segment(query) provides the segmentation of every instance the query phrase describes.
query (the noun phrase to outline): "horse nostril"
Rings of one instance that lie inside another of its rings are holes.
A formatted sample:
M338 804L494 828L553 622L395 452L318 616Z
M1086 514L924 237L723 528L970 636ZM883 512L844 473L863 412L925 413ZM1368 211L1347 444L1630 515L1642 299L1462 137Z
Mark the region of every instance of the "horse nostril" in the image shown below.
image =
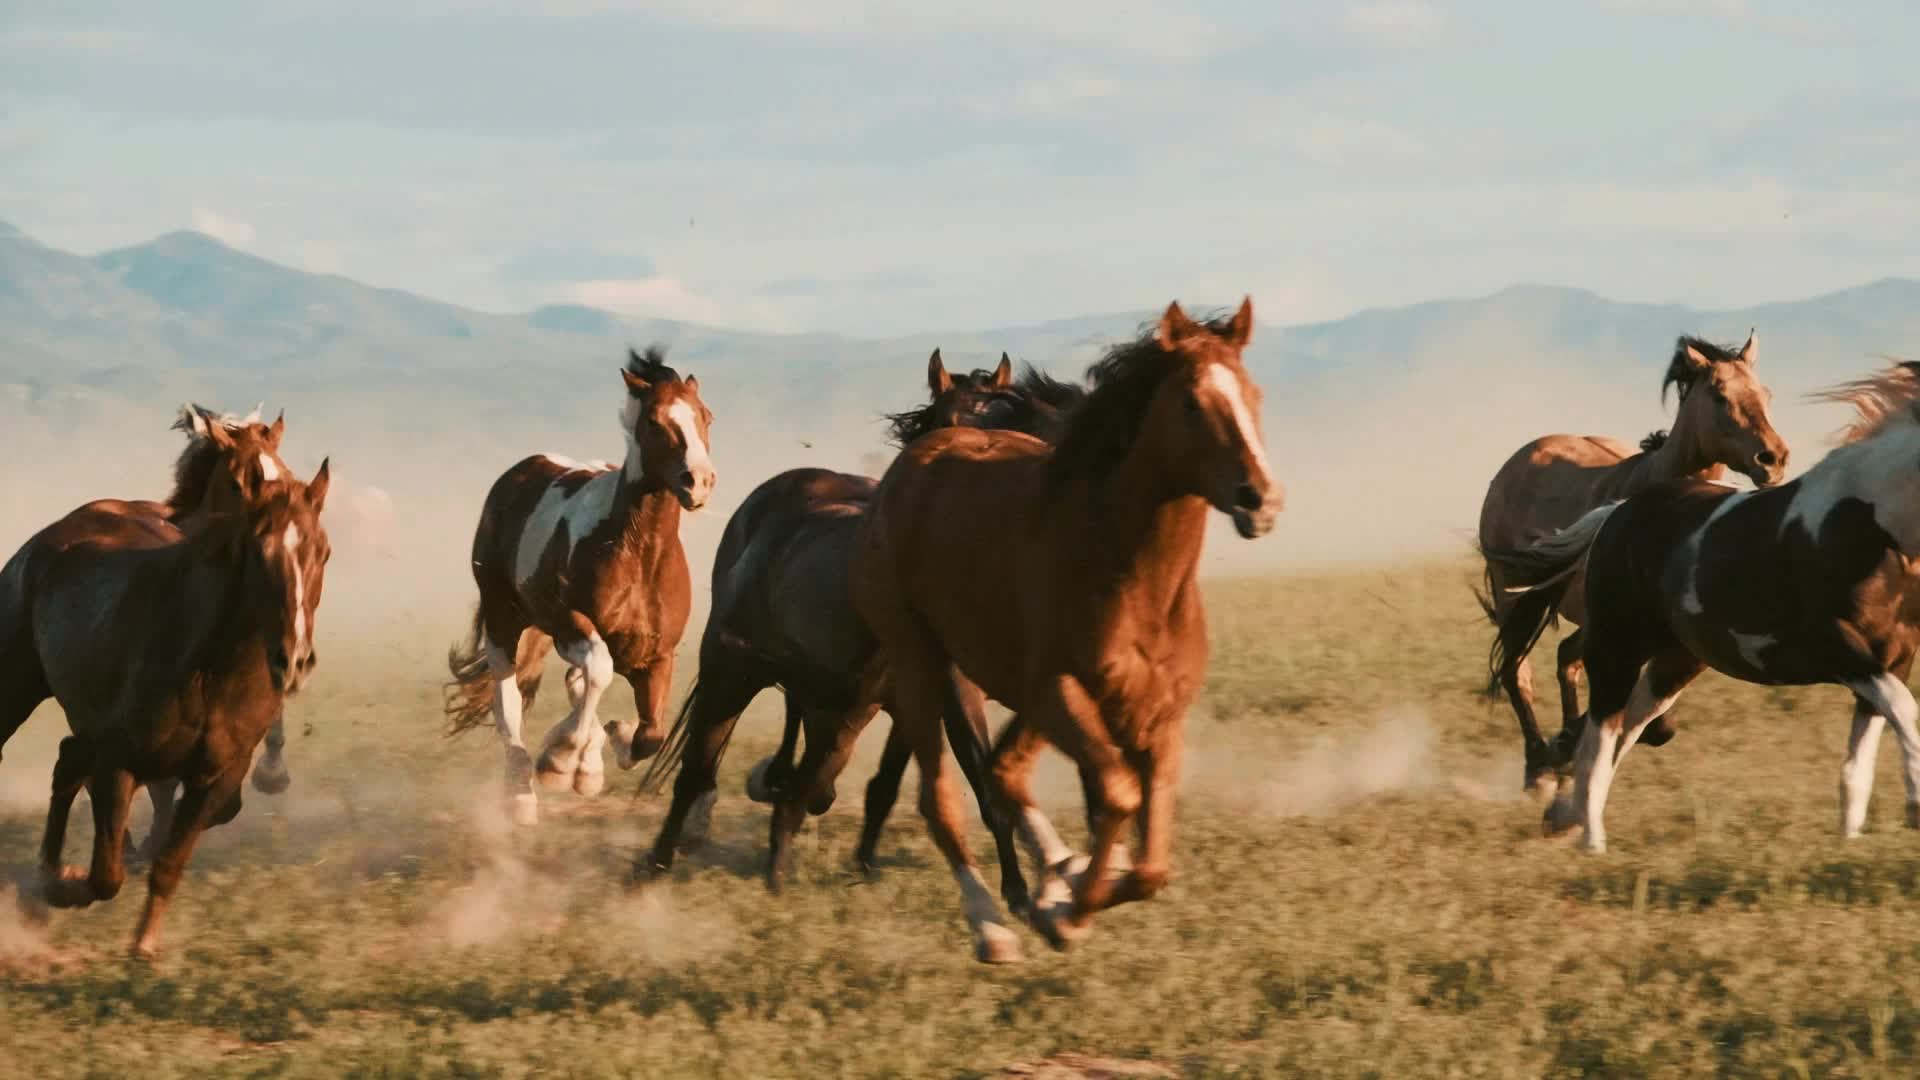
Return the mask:
M1243 483L1236 488L1234 495L1234 504L1236 508L1251 511L1256 511L1262 508L1265 500L1263 495L1250 484Z
M1771 450L1761 450L1755 457L1756 463L1764 467L1773 467L1779 460Z
M695 485L695 477L691 470L682 470L677 482L684 489L691 490Z

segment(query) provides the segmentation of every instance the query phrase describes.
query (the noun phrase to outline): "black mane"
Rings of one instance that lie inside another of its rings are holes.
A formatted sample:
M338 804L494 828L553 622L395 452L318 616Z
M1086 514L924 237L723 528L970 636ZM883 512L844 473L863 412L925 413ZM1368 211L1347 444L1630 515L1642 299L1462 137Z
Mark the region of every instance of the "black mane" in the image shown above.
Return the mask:
M1713 364L1736 362L1740 357L1741 349L1718 344L1690 335L1683 335L1677 339L1671 361L1661 387L1661 397L1664 405L1669 388L1676 388L1682 400L1690 390L1699 373L1687 356L1688 348L1693 349Z
M630 347L626 368L628 372L649 382L678 381L681 377L676 370L665 363L666 346L659 344L648 345L644 353L638 352Z
M1640 441L1639 446L1642 452L1651 453L1658 451L1667 443L1670 433L1665 429L1659 429L1650 433Z
M965 394L984 399L998 407L1000 419L985 426L1024 432L1050 441L1064 423L1063 415L1072 411L1087 395L1086 389L1047 375L1024 363L1020 374L1009 388L991 388L993 373L982 369L953 376L954 389L949 394ZM946 394L916 408L886 415L889 443L902 448L940 427L938 408Z

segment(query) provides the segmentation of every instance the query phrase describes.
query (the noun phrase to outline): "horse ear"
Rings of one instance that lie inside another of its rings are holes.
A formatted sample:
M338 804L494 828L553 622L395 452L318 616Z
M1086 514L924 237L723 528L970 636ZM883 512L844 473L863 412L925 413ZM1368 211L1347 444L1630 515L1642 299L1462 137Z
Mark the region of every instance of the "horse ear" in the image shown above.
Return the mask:
M622 377L631 395L637 397L645 395L651 389L651 383L625 368L620 369Z
M1227 342L1235 348L1243 348L1250 342L1253 326L1253 310L1250 296L1246 296L1231 322L1226 337Z
M1751 366L1757 361L1757 330L1750 328L1749 336L1739 355L1740 360Z
M1156 340L1163 349L1172 350L1177 349L1181 342L1201 332L1202 328L1184 313L1176 301L1169 304L1156 332Z
M1012 367L1009 355L1004 350L992 377L991 386L996 389L1006 389L1012 385Z
M330 485L330 458L325 458L313 478L306 486L306 494L313 511L317 515L322 511Z
M691 374L687 374L683 380L684 384L688 390L696 394L699 392L699 383L697 377Z
M1687 366L1694 372L1704 372L1712 368L1712 362L1692 344L1686 344L1683 349L1683 353Z
M268 440L271 446L277 450L284 432L284 410L280 410L275 420L268 428Z
M928 362L927 375L929 390L935 397L952 390L953 384L951 376L944 366L939 348L934 348Z

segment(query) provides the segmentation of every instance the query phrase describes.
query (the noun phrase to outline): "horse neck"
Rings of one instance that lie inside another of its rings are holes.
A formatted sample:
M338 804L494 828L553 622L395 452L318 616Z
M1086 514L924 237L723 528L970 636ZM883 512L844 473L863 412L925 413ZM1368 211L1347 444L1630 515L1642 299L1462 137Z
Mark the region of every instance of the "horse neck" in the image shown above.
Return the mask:
M216 518L205 527L190 532L183 542L165 551L165 588L175 593L166 604L175 614L189 645L184 654L198 670L206 670L228 659L242 644L268 630L255 624L256 599L251 591L268 587L264 575L259 574L244 550L237 562L227 562L222 552L233 549L232 530L250 531L251 525L244 517L236 516Z
M1203 498L1179 491L1166 475L1159 459L1137 440L1120 462L1105 475L1083 481L1084 499L1068 500L1067 514L1085 514L1084 520L1093 523L1100 542L1085 553L1088 559L1104 566L1103 580L1118 582L1120 592L1146 598L1145 611L1165 613L1192 583L1203 544L1209 507Z
M1710 480L1719 480L1726 471L1725 465L1716 459L1708 448L1704 432L1684 399L1677 412L1674 424L1664 444L1654 451L1641 455L1636 478L1643 484L1692 477Z
M638 452L630 450L627 461L620 470L619 487L611 513L620 524L623 548L632 551L658 550L678 543L682 509L678 499L663 485L648 479L639 467Z

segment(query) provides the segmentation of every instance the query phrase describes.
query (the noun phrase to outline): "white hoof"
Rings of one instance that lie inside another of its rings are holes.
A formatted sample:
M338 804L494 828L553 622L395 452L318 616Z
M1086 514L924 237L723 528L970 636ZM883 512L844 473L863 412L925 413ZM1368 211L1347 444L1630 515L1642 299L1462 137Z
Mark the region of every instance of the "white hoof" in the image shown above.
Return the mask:
M518 826L537 826L539 816L537 796L530 792L511 796L509 812L512 820Z
M683 850L689 850L706 842L710 836L713 809L718 792L710 790L698 797L689 811L683 824L680 846Z
M753 766L748 775L746 785L746 793L753 802L770 805L774 800L773 794L767 782L767 776L774 759L770 756L762 759Z
M1010 964L1023 962L1023 949L1016 934L1009 928L1003 925L988 923L975 927L975 950L977 959L987 964Z
M574 774L572 788L575 794L584 797L596 797L606 788L606 776L604 770L587 771L582 769Z

